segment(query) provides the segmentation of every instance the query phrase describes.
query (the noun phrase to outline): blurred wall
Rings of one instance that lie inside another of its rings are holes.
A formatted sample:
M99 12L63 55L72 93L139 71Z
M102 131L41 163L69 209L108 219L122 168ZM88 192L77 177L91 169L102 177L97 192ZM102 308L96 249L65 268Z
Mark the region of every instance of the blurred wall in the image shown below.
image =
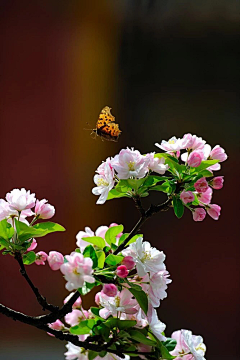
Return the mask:
M95 205L96 199L91 193L93 175L96 168L106 157L115 155L122 147L133 146L143 152L154 151L154 143L175 135L180 137L186 132L196 133L212 145L221 144L230 155L221 172L226 178L224 189L214 194L214 203L222 205L222 215L218 223L209 218L202 223L193 222L188 212L181 221L176 219L171 211L159 214L143 226L145 237L167 254L167 266L173 280L168 291L168 298L161 302L159 318L168 324L167 335L179 328L192 329L193 333L202 335L208 348L206 359L238 359L239 273L239 234L238 209L239 189L232 191L236 186L239 152L239 60L238 56L239 38L238 26L240 5L233 1L143 1L27 1L1 0L1 7L1 124L1 176L0 198L15 187L25 187L56 206L55 221L67 227L65 233L51 235L39 241L37 250L49 251L54 249L66 254L75 248L75 234L86 226L96 229L99 225L108 225L112 222L123 223L128 232L138 219L138 214L128 199L111 201L102 206ZM0 359L64 359L64 344L40 332L1 316ZM18 272L18 267L12 258L0 256L1 281L0 302L13 308L33 315L40 313L39 306ZM67 293L60 273L51 271L48 267L32 265L29 269L30 276L49 301L60 305ZM94 128L100 109L106 105L111 106L123 132L118 143L103 142L98 138L94 140L87 129ZM162 200L155 197L146 199L146 204Z

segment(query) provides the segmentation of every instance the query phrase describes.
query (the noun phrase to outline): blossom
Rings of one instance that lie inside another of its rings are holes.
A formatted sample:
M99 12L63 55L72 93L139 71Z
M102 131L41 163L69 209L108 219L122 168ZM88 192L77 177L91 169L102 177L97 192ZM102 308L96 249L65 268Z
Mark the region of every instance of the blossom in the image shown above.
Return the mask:
M162 140L161 144L157 143L155 143L155 147L156 146L163 150L170 152L175 152L179 150L183 149L183 144L182 142L183 140L179 138L177 139L174 135L173 137L168 140L169 141Z
M10 208L11 209L19 211L30 209L35 205L35 201L36 201L34 192L33 194L31 194L29 189L27 192L25 188L21 188L21 190L19 189L14 189L10 192L6 194L6 199L9 204Z
M203 221L206 215L206 211L204 209L200 208L197 208L193 210L193 220L196 221Z
M40 219L48 219L54 216L55 212L55 209L53 205L47 204L48 200L44 199L40 200L42 201L37 200L36 202L35 209L35 213L38 217Z
M221 207L218 205L214 204L210 204L206 206L206 208L208 215L214 219L214 220L218 220L220 215Z
M117 316L118 311L119 312L129 314L134 314L139 310L136 308L138 304L136 300L132 298L133 296L129 291L128 289L125 289L120 292L119 291L115 297L109 297L102 293L100 295L100 303L102 307L103 305L103 309L100 310L99 315L105 319L109 317L110 315Z
M213 191L212 190L209 186L208 189L203 193L197 193L197 197L200 203L206 204L209 204L211 202L212 196ZM199 205L202 206L201 204Z
M75 309L70 312L71 313L66 314L64 320L65 318L66 323L70 325L71 326L75 326L79 324L83 319L87 319L89 315L87 311L85 310L81 310Z
M63 330L65 327L63 323L58 319L59 320L54 321L56 322L50 323L48 325L51 329L58 330Z
M99 227L98 227L95 233L88 227L85 227L85 231L79 231L76 237L77 241L76 243L77 245L81 250L81 252L83 252L85 248L89 243L87 242L87 238L85 241L84 239L88 237L91 237L96 236L101 237L104 239L106 231L108 230L108 227L106 226L101 226Z
M223 187L224 177L222 176L217 176L219 177L215 177L210 181L210 185L213 189L217 189L217 190L222 188Z
M169 353L173 356L177 356L176 360L205 360L204 356L206 351L206 347L203 343L203 339L201 336L197 336L193 335L191 331L187 330L180 330L173 332L172 337L175 341L176 339L177 343L175 349Z
M47 259L49 264L50 268L55 271L55 270L59 270L61 266L64 262L64 258L62 254L56 251L50 251Z
M82 303L82 300L80 296L79 296L77 300L76 300L72 306L72 309L80 308ZM70 293L64 300L64 304L68 302L74 294L74 292Z
M136 263L137 272L140 277L143 277L146 273L151 271L154 272L165 270L164 259L165 261L165 253L161 252L155 248L151 247L150 242L143 242L143 237L138 237L135 243L130 244L125 250L121 251L124 256L132 256L132 257Z
M219 160L219 162L222 162L226 160L227 158L227 156L224 149L217 145L211 150L211 146L208 144L207 143L204 147L204 159L207 160ZM214 170L212 171L220 170L221 166L219 163L216 163L208 168L209 171Z
M165 341L166 339L167 338L163 335L162 334L164 331L166 327L167 326L158 319L157 311L150 306L149 307L147 316L148 324L149 322L149 327L152 333L161 341Z
M66 360L88 360L88 355L85 349L77 346L69 342L68 343L66 346L68 351L63 354L66 356ZM85 335L80 335L79 338L83 341L85 340L87 336Z
M142 282L143 282L142 287L145 292L148 293L148 296L150 304L154 307L159 307L160 305L160 300L162 300L167 297L167 295L166 291L168 286L167 285L173 281L170 279L168 279L169 275L168 271L163 270L156 273L153 273L149 276L148 274L143 277ZM150 284L145 284L145 283L149 283Z
M196 150L192 152L191 152L187 159L187 164L191 167L198 167L201 163L204 157L204 153L200 150ZM183 161L183 158L182 159Z
M111 284L104 284L103 287L102 291L103 293L104 294L109 297L115 297L117 294L118 290L116 286L117 285Z
M148 166L149 170L153 171L159 174L163 174L167 171L169 167L167 164L165 166L165 160L162 156L161 158L155 157L154 156L155 153L154 152L146 155L147 159L148 157L150 161Z
M197 192L202 193L206 192L207 191L209 186L208 187L208 183L206 179L206 178L203 177L199 179L195 182L194 187L195 188Z
M190 191L184 191L180 194L180 198L184 204L186 204L194 201L195 198L193 193Z
M101 175L106 176L105 171L110 169L112 173L112 177L114 177L114 170L111 163L112 161L112 160L109 156L104 163L103 161L98 167L96 171L99 175ZM106 165L107 163L107 167Z
M116 275L121 278L126 278L128 275L128 270L126 266L125 265L121 265L117 267L116 271Z
M148 168L150 160L147 156L145 156L141 155L139 151L137 150L126 148L128 149L122 149L119 154L114 157L111 163L116 172L119 179L128 179L132 177L139 178L143 178L146 174L148 172Z
M93 263L91 259L89 258L84 258L82 254L76 252L72 252L70 255L66 255L65 257L67 261L67 262L61 265L60 269L61 271L64 275L67 282L65 286L68 291L71 291L78 288L83 286L84 282L93 283L96 281L92 275L93 271L92 267Z
M36 259L35 261L36 265L45 265L46 260L47 262L48 255L43 251L39 251L41 252L36 253Z
M96 293L95 298L95 302L99 307L100 303L100 298L101 292L97 292L99 293Z
M95 195L100 195L99 199L97 200L97 204L104 204L107 199L109 191L114 187L114 178L112 170L108 163L105 163L104 168L104 175L95 175L94 178L94 182L97 186L92 189L92 193Z
M122 263L121 261L122 265L125 265L128 270L132 270L135 266L135 262L132 256L125 256L122 261Z
M18 211L14 209L10 208L10 206L8 202L3 199L0 199L0 221L6 218L11 218L18 217L19 215ZM21 212L20 221L24 222L25 217L34 215L34 213L30 210L32 209L27 209L22 211Z
M182 144L184 149L193 150L199 149L203 149L206 142L206 141L201 138L202 137L198 137L195 135L193 135L189 133L183 136Z
M31 242L31 244L28 248L27 251L31 251L35 249L37 246L37 242L33 237L32 241L32 243L30 239L29 242Z

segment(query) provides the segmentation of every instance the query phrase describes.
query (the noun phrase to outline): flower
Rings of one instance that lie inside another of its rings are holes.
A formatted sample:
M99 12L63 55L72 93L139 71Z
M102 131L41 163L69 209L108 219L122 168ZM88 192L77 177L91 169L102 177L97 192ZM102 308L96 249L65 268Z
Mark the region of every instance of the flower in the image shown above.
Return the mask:
M206 178L203 177L201 178L195 182L194 187L195 188L197 192L202 193L206 192L208 189L209 188L208 183L206 179Z
M35 261L36 265L45 265L46 260L47 262L48 255L43 251L39 251L41 252L36 253L36 259Z
M37 200L36 202L35 209L35 213L38 217L40 219L48 219L54 216L55 212L55 209L53 205L47 204L48 200L44 199L40 200L42 201Z
M32 243L30 239L29 242L31 242L31 244L28 248L27 251L31 251L35 249L37 246L37 242L33 237L32 241Z
M217 189L217 190L222 188L223 187L224 177L222 176L217 176L219 177L215 177L210 181L210 185L213 189Z
M8 202L3 199L0 199L0 221L6 218L9 218L18 217L19 215L18 211L14 209L10 208L10 206ZM21 212L20 221L24 222L25 217L34 215L34 213L30 210L32 209L27 209L22 211Z
M113 284L104 284L103 287L102 291L103 293L104 294L109 297L114 297L116 296L118 291L117 287Z
M197 193L198 200L202 203L205 204L209 204L211 202L212 196L212 192L213 192L211 188L209 186L208 189L203 193ZM202 206L201 203L200 206Z
M105 163L103 167L104 169L104 175L95 175L94 178L94 182L97 186L92 189L92 193L95 195L100 195L99 199L97 200L97 204L104 204L107 199L109 191L114 187L114 176L111 168L109 164Z
M92 275L93 271L92 267L93 263L91 259L86 257L85 259L82 254L76 252L72 252L70 255L66 255L65 257L67 261L67 262L61 265L60 269L61 271L64 275L67 282L65 286L68 291L71 291L78 288L83 286L84 282L93 283L96 281Z
M165 160L162 156L161 158L155 157L154 156L155 153L154 152L146 155L146 157L148 157L150 161L148 166L149 170L150 170L159 174L163 174L167 171L169 167L167 164L165 166Z
M143 284L142 285L143 290L147 293L148 293L148 296L150 304L154 307L159 307L160 305L160 300L162 300L167 297L167 295L166 291L168 286L167 285L173 281L169 278L168 280L169 275L168 271L163 270L165 271L160 271L156 273L152 273L150 276L146 275L142 280ZM148 284L144 283L149 283L149 286Z
M184 191L180 194L180 198L184 204L190 203L194 201L195 198L193 193L190 191Z
M192 332L188 330L179 330L172 333L171 337L178 342L174 350L169 353L173 356L177 356L176 360L205 360L204 356L206 351L206 347L203 343L203 337L199 336L192 335Z
M80 308L82 303L82 300L80 296L79 296L77 300L76 300L72 306L72 309ZM74 294L74 292L70 293L64 300L64 304L68 302Z
M35 194L31 194L29 189L27 192L25 188L21 188L21 190L19 189L14 189L10 192L6 194L6 199L9 204L10 208L11 209L19 211L30 209L35 205L36 198L35 200Z
M51 329L58 330L63 330L65 327L63 323L58 319L59 320L54 321L56 322L50 323L48 325Z
M206 215L206 211L204 209L200 208L197 208L193 210L193 220L196 221L203 221Z
M134 314L139 310L136 308L138 304L136 300L132 298L133 296L129 291L128 289L125 289L120 292L119 291L115 297L109 297L104 294L101 291L100 298L100 303L102 307L104 308L99 311L99 315L105 319L109 317L110 315L117 316L118 311L119 312L129 314Z
M122 261L122 263L121 261L122 265L125 265L128 270L132 270L135 266L135 262L132 256L125 256Z
M77 245L81 250L81 252L83 252L85 248L89 243L87 242L87 238L85 241L84 239L88 237L98 236L103 238L104 239L106 231L108 230L108 227L106 226L101 226L99 227L98 227L95 233L88 227L85 227L85 232L83 231L79 231L76 237L77 241L76 243Z
M112 173L112 177L114 177L114 170L111 163L112 161L112 160L109 156L104 163L103 161L102 164L99 165L96 171L97 173L101 175L106 176L106 170L108 171L109 169L109 167ZM106 165L107 163L107 167Z
M77 346L69 342L68 343L66 346L68 350L68 351L63 354L66 356L66 360L88 360L88 354L85 349ZM87 336L85 335L81 335L83 336L79 336L80 340L84 341L85 340Z
M128 275L128 270L126 266L125 265L121 265L117 267L116 271L116 275L121 278L126 278Z
M114 157L111 163L116 172L119 179L128 179L132 177L137 178L143 178L146 174L148 172L148 168L150 160L147 156L145 156L141 155L139 151L137 150L126 148L128 149L122 149L119 154Z
M217 145L211 150L211 146L208 144L207 143L204 147L204 159L207 160L219 160L219 162L222 162L226 160L227 158L227 156L224 149ZM213 171L220 170L221 166L219 163L216 163L208 168L208 170Z
M160 271L165 270L164 259L165 261L165 253L161 252L155 248L151 247L150 242L143 242L143 238L139 237L135 242L131 244L125 250L121 251L124 256L132 256L136 264L137 271L139 276L142 277L148 272L156 272Z
M170 152L175 152L179 150L183 149L182 139L178 138L178 140L174 135L173 137L168 140L169 141L162 140L161 144L157 143L155 143L155 147L156 146L163 150Z
M190 167L198 167L201 163L204 157L204 153L200 150L196 150L192 152L191 152L187 159L187 162ZM183 156L182 159L183 161Z
M149 323L149 327L152 333L161 341L165 341L166 339L167 338L163 335L162 334L164 331L166 327L166 325L159 320L157 315L157 311L151 306L149 306L147 317L148 323Z
M65 318L66 323L70 325L71 326L75 326L79 324L83 319L87 319L89 315L87 311L85 310L81 310L75 309L70 312L71 313L66 314L64 320Z
M206 206L206 208L208 215L214 219L214 220L218 220L220 215L221 207L218 205L214 204L210 204Z
M49 264L50 268L55 271L55 270L59 270L61 266L64 262L64 258L62 254L56 251L50 251L47 259Z
M184 149L193 150L199 149L203 149L206 142L206 141L201 138L202 137L198 137L195 135L193 135L189 133L183 136L182 144Z

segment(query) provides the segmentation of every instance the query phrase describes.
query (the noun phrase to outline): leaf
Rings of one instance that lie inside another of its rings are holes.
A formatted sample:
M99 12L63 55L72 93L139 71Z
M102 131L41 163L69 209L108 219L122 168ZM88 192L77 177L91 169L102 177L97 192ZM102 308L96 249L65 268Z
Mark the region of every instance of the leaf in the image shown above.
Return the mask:
M148 299L146 294L143 290L139 291L132 288L127 289L131 292L136 299L138 303L146 315L147 315L148 309Z
M212 177L213 175L213 173L211 171L207 170L203 170L202 172L201 170L201 175L204 177Z
M177 342L175 339L169 338L164 342L161 343L166 347L169 352L174 350L176 346Z
M107 231L105 235L105 239L108 244L111 245L113 242L115 245L116 241L116 236L120 234L122 231L123 233L123 225L118 225L116 226L110 227Z
M92 237L88 237L84 239L85 241L90 243L100 248L104 248L106 244L105 243L104 239L100 237L96 236Z
M140 178L142 179L129 179L127 180L129 185L132 188L130 189L138 190L144 183L145 182L145 178Z
M88 320L84 320L79 323L80 324L70 328L70 333L76 335L80 335L89 334L91 331L96 322L95 321L94 319L90 319Z
M88 360L94 360L99 354L100 353L90 350L88 352Z
M91 291L93 287L94 288L96 285L97 287L96 282L94 283L89 283L85 282L83 286L81 287L83 288L78 288L78 290L81 295L85 295Z
M14 234L14 228L8 223L6 219L5 219L1 221L0 222L0 239L8 240L12 238Z
M118 321L117 325L120 330L128 329L129 328L134 327L137 323L137 321L133 320L122 320L118 319Z
M108 255L105 261L108 265L112 265L114 266L118 264L122 261L123 257L124 256L109 254L111 255Z
M8 241L4 240L6 239L0 238L0 242L1 250L4 248L7 248L8 250L10 243L9 245Z
M201 166L199 166L195 168L194 168L196 173L202 172L202 171L215 164L219 162L219 160L204 160L206 161L202 161L200 165Z
M127 180L120 180L116 186L115 187L116 190L121 193L125 193L129 191L130 189L131 191L131 187L129 185Z
M184 206L182 202L179 198L175 197L173 197L173 202L174 212L177 217L180 218L183 216L184 212Z
M157 185L150 188L149 190L161 191L165 193L171 193L172 191L172 189L168 181L166 181L166 182L160 185Z
M155 158L156 157L162 158L161 157L165 158L165 164L169 165L169 167L175 175L176 174L179 178L179 175L186 171L186 166L178 163L178 159L177 159L166 153L162 153L158 154L155 154Z
M165 360L170 360L175 359L175 356L173 356L169 353L168 349L164 346L162 342L159 341L160 345L160 347L161 355L164 360L167 359Z
M43 223L39 223L33 226L33 228L39 230L46 231L46 234L54 232L62 232L66 230L64 227L59 224L52 222L41 222Z
M137 330L128 330L128 331L131 336L131 338L139 342L140 343L151 346L155 346L158 345L154 341L149 339L143 334L139 331Z
M126 197L130 197L130 195L127 195L127 194L123 192L124 193L119 192L115 189L113 189L109 191L108 195L107 200L110 200L116 198Z
M99 313L100 309L96 307L91 307L90 309L93 314L98 317L99 317Z
M144 185L143 183L144 187L148 187L153 186L159 182L162 181L166 181L167 177L156 176L154 175L149 175L145 180Z
M93 264L92 268L95 269L98 265L98 258L96 252L93 247L92 245L89 245L84 249L83 254L84 258L86 258L87 257L92 259L93 263Z
M97 335L101 335L105 341L109 340L110 329L103 323L100 323L100 324L94 327L93 329L93 333Z
M131 245L130 244L135 242L139 237L143 237L143 234L138 234L134 236L128 241L127 245Z
M105 255L104 251L97 251L96 253L98 260L98 268L102 269L104 266L105 259Z
M22 242L23 242L31 238L42 237L50 233L60 231L65 231L65 230L61 225L51 222L40 223L33 226L29 226L26 224L22 222L15 219L15 224L18 236L18 239Z
M23 258L23 264L28 265L30 265L35 262L36 258L36 256L35 252L31 251L27 252L29 253L24 254L22 260Z

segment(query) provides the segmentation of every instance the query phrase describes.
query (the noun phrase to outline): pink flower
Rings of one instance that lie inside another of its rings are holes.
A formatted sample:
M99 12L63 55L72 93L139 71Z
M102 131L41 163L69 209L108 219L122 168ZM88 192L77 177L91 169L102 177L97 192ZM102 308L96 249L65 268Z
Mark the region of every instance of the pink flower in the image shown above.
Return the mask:
M155 153L154 152L146 155L147 159L148 157L150 161L148 168L150 168L148 169L155 172L159 174L163 174L167 171L169 167L168 165L163 165L165 164L165 160L162 156L161 158L155 157L154 156Z
M81 250L81 252L83 252L86 246L90 244L87 242L87 238L89 237L98 236L103 238L104 239L106 231L107 231L109 227L107 226L101 226L99 227L98 227L95 233L88 227L85 227L85 231L79 231L76 237L77 241L76 243L77 245ZM85 239L86 237L86 241Z
M100 298L101 292L97 292L99 293L96 293L95 298L95 302L99 307L100 303Z
M102 164L99 165L96 171L99 175L106 176L106 170L109 171L109 167L112 173L112 177L114 177L114 170L111 163L112 161L112 160L109 156L104 163L103 161ZM106 165L107 163L107 167Z
M48 325L51 329L58 330L63 330L65 327L63 323L58 319L59 320L54 321L56 322L50 323Z
M100 303L102 307L103 305L103 309L100 310L99 315L105 319L109 317L110 315L117 316L117 312L129 314L133 314L137 313L138 309L136 308L138 305L136 299L131 298L134 296L126 289L125 289L120 292L117 292L117 295L114 297L110 297L106 296L103 292L101 292L100 297Z
M198 137L195 135L193 135L189 133L183 136L183 148L186 149L190 150L203 149L206 142L206 141L201 138L202 137Z
M156 146L163 150L170 152L175 152L179 150L183 149L183 143L182 145L183 140L179 138L177 139L174 135L173 137L168 140L169 141L162 140L161 144L157 143L155 143L155 147Z
M66 315L64 319L65 319L66 323L70 325L71 326L75 326L79 324L82 320L87 319L89 315L87 311L86 310L82 310L74 309L74 310Z
M206 208L208 215L214 219L214 220L218 220L220 215L221 207L219 205L213 204L209 204Z
M224 177L222 176L217 176L219 177L214 177L210 182L211 187L214 189L221 189L223 187Z
M42 201L37 200L36 203L35 209L35 213L38 217L40 219L48 219L54 216L55 212L55 209L53 205L47 204L47 200L45 199L40 200Z
M95 195L100 195L99 199L97 200L97 204L104 204L107 199L109 191L114 187L114 183L115 181L112 169L108 163L104 163L104 175L95 175L94 178L94 182L97 186L92 189L92 193Z
M194 208L193 215L193 220L196 221L203 221L206 215L206 211L204 209L200 208L196 208L195 210Z
M173 333L171 337L178 342L174 350L170 352L171 355L176 356L176 360L205 360L204 356L206 351L206 347L203 342L203 337L199 336L192 335L192 332L188 330L181 330L173 332Z
M36 253L36 258L35 263L38 265L45 265L46 260L47 262L48 255L43 251L39 251L41 252Z
M21 190L19 189L14 189L10 192L6 194L6 199L9 204L10 208L11 209L19 211L30 209L35 205L36 198L35 200L35 194L31 194L29 189L27 192L25 188L21 188Z
M184 204L190 203L194 201L195 198L193 193L190 191L184 191L180 194L180 198Z
M102 293L109 297L114 297L116 296L118 291L117 287L113 284L104 284L103 286Z
M164 331L166 327L166 325L159 320L158 317L156 310L151 306L149 306L147 317L148 323L149 323L149 327L152 333L161 341L165 341L166 339L166 337L162 334Z
M128 149L122 149L119 154L114 157L112 161L112 165L116 172L119 179L129 179L130 177L139 178L143 178L146 174L148 171L148 166L150 161L148 157L141 155L139 151L127 148Z
M128 270L126 266L125 265L121 265L117 267L116 272L117 276L121 278L126 278L128 275Z
M66 346L67 350L68 351L63 354L66 356L66 360L88 360L88 355L86 351L82 348L75 345L69 342L68 343ZM89 335L80 335L79 338L79 340L84 341L87 337Z
M166 291L168 287L167 285L173 281L167 277L169 277L169 275L168 271L164 270L156 273L153 273L149 276L148 274L143 277L142 280L142 288L144 292L148 294L148 299L151 306L156 308L160 306L160 300L162 300L167 297L167 293Z
M208 189L209 188L208 183L206 179L207 178L202 177L204 178L201 178L195 182L194 186L197 192L202 193L206 192Z
M125 256L122 261L122 263L121 261L122 265L126 265L125 266L128 270L132 270L135 266L135 262L132 256Z
M80 296L79 296L77 300L76 300L72 306L73 309L80 308L82 303L82 300ZM70 293L64 300L64 304L68 302L74 294L74 292Z
M59 270L61 266L64 262L64 258L62 254L56 251L51 251L50 253L49 251L48 261L50 268L55 271L55 270Z
M27 251L31 251L35 249L37 246L37 241L34 239L33 239L31 244L27 250Z
M204 156L203 152L199 150L194 150L196 151L191 152L189 156L188 157L187 162L190 167L198 167L201 163L204 157Z
M65 280L66 278L67 282L65 286L68 291L71 291L78 288L83 286L84 282L93 283L96 281L92 275L93 271L92 267L93 263L91 259L89 258L84 258L82 254L76 252L72 252L70 255L66 255L65 257L68 262L61 265L60 269L63 274L65 275Z
M212 192L213 192L211 188L209 186L206 192L202 193L197 193L198 200L202 203L205 204L209 204L211 202L212 196Z
M218 145L216 145L212 150L210 153L210 158L212 159L219 160L219 162L222 162L226 160L227 158L227 154L226 154L224 149Z

